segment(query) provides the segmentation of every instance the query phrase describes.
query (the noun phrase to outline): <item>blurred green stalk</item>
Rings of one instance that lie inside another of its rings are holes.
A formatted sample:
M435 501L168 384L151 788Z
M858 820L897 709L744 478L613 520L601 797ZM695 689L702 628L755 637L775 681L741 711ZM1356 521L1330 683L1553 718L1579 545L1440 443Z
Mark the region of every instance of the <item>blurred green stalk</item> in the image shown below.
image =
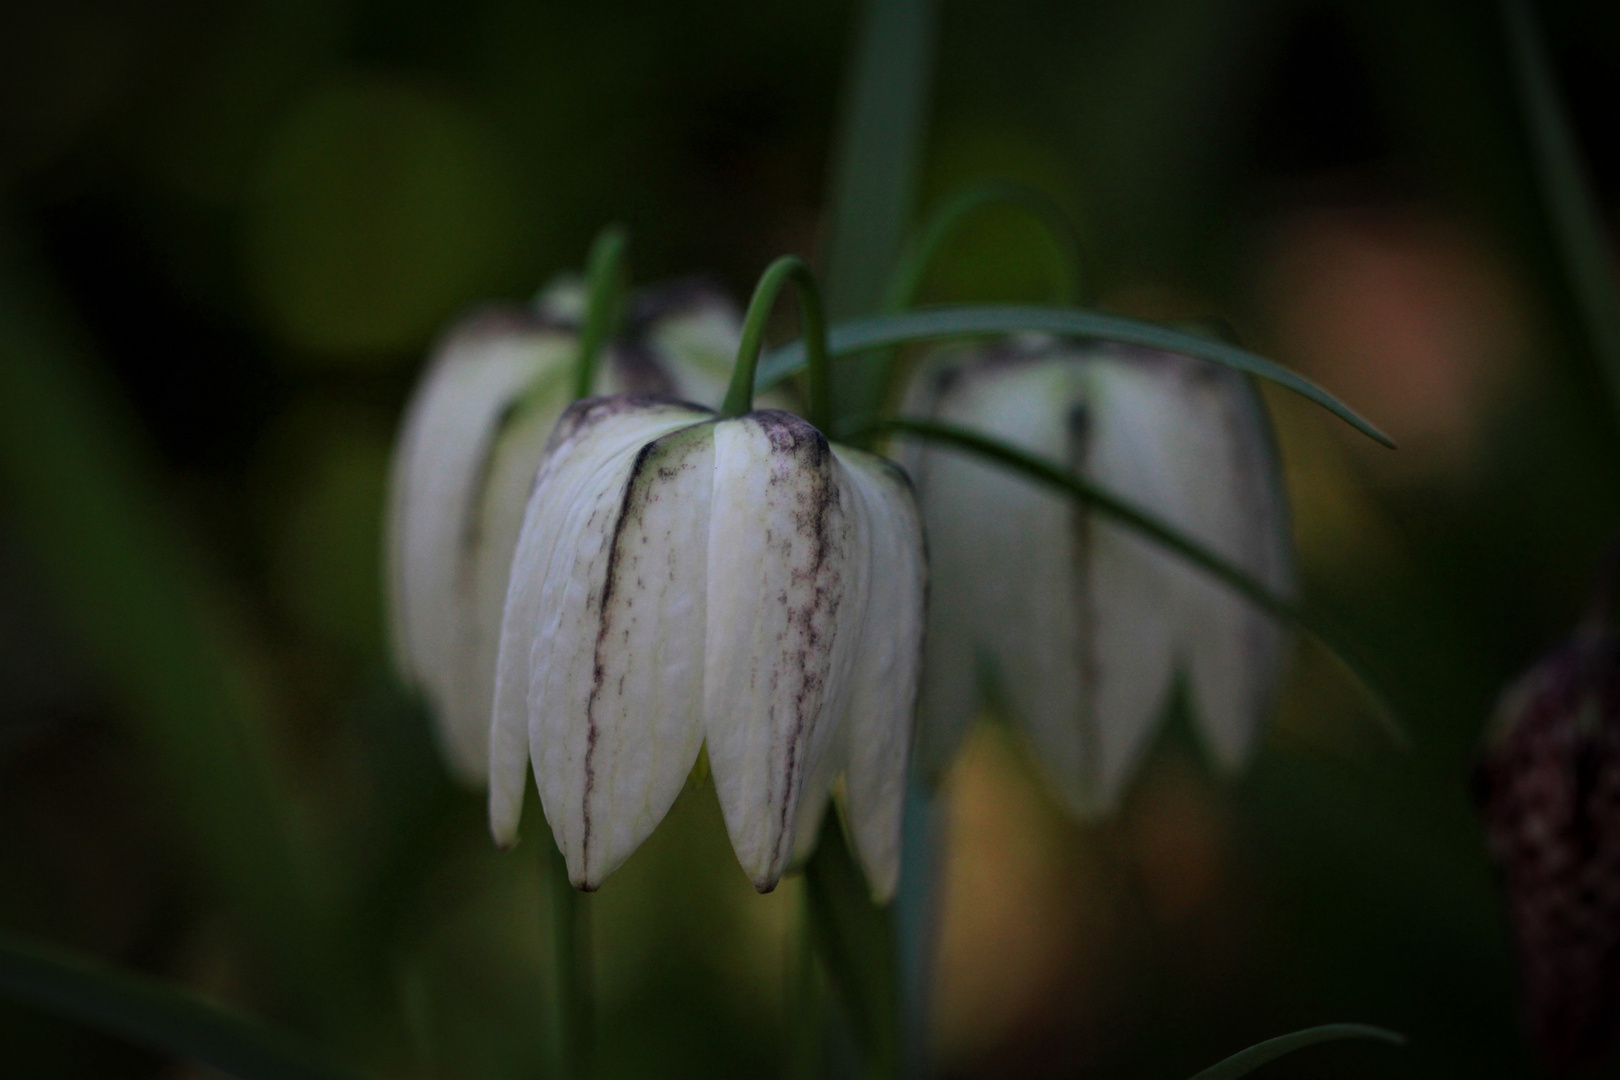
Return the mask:
M1547 220L1579 318L1583 338L1606 383L1616 416L1620 418L1620 297L1616 296L1615 264L1604 224L1573 129L1562 104L1543 36L1526 0L1502 0L1506 45Z
M157 765L168 803L252 935L256 960L272 972L283 994L313 993L327 1012L350 1007L332 975L340 966L314 900L288 812L290 801L272 776L264 735L270 711L262 685L267 672L232 613L227 591L173 527L176 515L157 487L150 451L65 310L37 284L41 274L22 257L16 237L0 222L0 469L13 509L12 523L33 552L61 609L100 665Z

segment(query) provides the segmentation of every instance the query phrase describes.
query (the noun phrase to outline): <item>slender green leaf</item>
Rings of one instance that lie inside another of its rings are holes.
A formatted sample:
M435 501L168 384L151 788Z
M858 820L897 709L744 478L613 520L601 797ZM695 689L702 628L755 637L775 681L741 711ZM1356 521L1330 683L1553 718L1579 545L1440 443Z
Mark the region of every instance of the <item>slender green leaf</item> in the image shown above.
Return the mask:
M831 182L825 274L828 312L834 319L872 313L882 305L912 214L931 89L936 19L935 0L867 0L845 92L837 158ZM881 383L864 366L852 365L835 380L835 415L875 411L880 405Z
M837 318L875 311L883 301L912 214L920 155L924 140L932 74L935 31L935 0L870 0L866 6L847 86L841 125L839 155L832 182L826 276L828 309Z
M595 384L595 372L599 354L606 343L617 335L629 283L627 256L629 241L628 232L622 225L612 224L603 228L593 241L587 262L585 318L580 333L574 375L574 397L578 399L590 395Z
M110 968L90 959L6 935L0 937L0 996L175 1057L196 1061L240 1080L358 1080L362 1073L323 1060L313 1049L257 1020L188 991Z
M265 749L264 726L269 707L259 687L264 668L234 616L226 592L173 526L151 464L151 452L68 315L59 309L0 222L0 480L6 485L19 535L31 548L53 597L105 673L159 769L159 785L232 900L251 920L266 958L305 989L339 998L332 983L328 946L315 941L316 907L306 885L303 860Z
M1620 297L1616 294L1613 254L1606 239L1607 234L1574 133L1563 109L1543 37L1525 0L1501 0L1508 50L1535 166L1555 244L1560 253L1589 348L1605 377L1615 410L1620 414Z
M1394 741L1404 748L1409 744L1385 695L1350 652L1335 641L1336 635L1318 619L1289 598L1276 594L1254 578L1178 530L1063 467L1027 453L1008 444L957 425L902 417L883 419L869 426L867 431L884 432L931 441L982 457L1071 496L1082 504L1147 537L1212 576L1271 615L1306 632L1342 664L1368 696L1376 717Z
M1323 1042L1353 1038L1377 1040L1403 1046L1407 1040L1400 1034L1373 1026L1337 1022L1301 1030L1253 1045L1196 1074L1191 1080L1237 1080L1270 1061L1303 1048Z
M1128 344L1199 357L1272 381L1324 407L1366 435L1387 446L1395 446L1391 438L1320 387L1284 367L1230 344L1147 322L1084 310L1033 306L997 305L936 308L848 321L834 326L829 333L829 350L836 357L876 347L928 340L1028 332L1040 332ZM805 367L803 342L795 341L772 351L760 364L756 391L762 391Z

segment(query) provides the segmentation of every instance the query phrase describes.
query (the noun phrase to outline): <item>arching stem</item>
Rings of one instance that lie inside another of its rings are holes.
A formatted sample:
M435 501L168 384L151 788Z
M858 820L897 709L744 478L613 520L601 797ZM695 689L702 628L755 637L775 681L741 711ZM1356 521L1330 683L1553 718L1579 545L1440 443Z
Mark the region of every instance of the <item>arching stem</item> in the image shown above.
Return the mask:
M965 186L933 212L908 243L885 296L884 310L897 313L913 306L927 275L947 243L959 233L963 225L986 210L1007 209L1019 211L1038 225L1052 252L1056 273L1056 302L1063 307L1082 303L1083 280L1081 244L1077 230L1057 202L1037 188L1012 180L992 180Z
M798 256L786 255L775 260L762 275L747 309L737 361L721 413L722 418L732 418L751 411L756 372L768 320L782 286L790 280L797 286L800 303L800 323L806 350L809 420L824 432L830 429L831 384L825 316L818 284L807 263Z
M590 395L594 389L597 361L603 348L614 336L621 317L628 285L627 255L628 233L621 225L613 224L603 228L593 241L588 258L586 279L587 303L574 374L574 396L576 400Z

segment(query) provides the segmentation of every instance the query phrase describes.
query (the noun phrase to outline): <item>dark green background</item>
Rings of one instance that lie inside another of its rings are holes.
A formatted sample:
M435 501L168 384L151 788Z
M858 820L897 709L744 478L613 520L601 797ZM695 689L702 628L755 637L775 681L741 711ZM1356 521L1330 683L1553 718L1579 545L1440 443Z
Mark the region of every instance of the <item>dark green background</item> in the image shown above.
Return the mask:
M489 850L477 798L451 790L433 758L427 726L389 676L378 582L378 519L392 427L437 327L471 302L525 296L556 271L578 266L597 227L626 222L638 282L706 272L740 297L774 254L816 251L852 11L848 4L652 3L24 1L0 9L0 363L7 365L0 479L0 923L226 997L393 1075L505 1078L538 1073L537 975L544 951L533 846L506 857ZM1407 433L1354 393L1355 334L1314 363L1270 281L1298 222L1336 222L1352 245L1305 262L1307 278L1370 236L1453 303L1449 318L1512 331L1452 458L1414 445L1398 465L1289 404L1280 423L1298 506L1307 597L1337 620L1391 691L1414 748L1393 750L1331 664L1302 651L1273 735L1245 777L1212 778L1184 724L1171 725L1117 821L1084 829L1062 823L988 734L959 807L968 837L1018 824L1028 881L965 876L957 897L1042 940L1061 958L1015 1015L943 1037L959 1076L1183 1076L1257 1039L1313 1023L1355 1019L1405 1031L1408 1049L1342 1043L1270 1067L1271 1075L1528 1075L1509 947L1466 783L1499 687L1572 624L1617 508L1615 418L1576 327L1539 210L1492 4L1233 0L953 3L944 6L923 205L970 179L1009 175L1042 186L1073 214L1087 245L1087 284L1104 305L1150 317L1222 316L1259 351L1304 368L1403 440ZM700 787L597 898L602 1075L771 1076L786 1062L778 982L795 893L754 899L729 855L709 791ZM1605 213L1620 190L1620 19L1607 4L1559 2L1541 10ZM931 300L1044 299L1050 275L1038 235L994 214L963 237L931 280ZM33 1013L0 1005L0 1052L16 1075L173 1075L169 1063ZM1399 352L1367 361L1386 374L1421 361Z

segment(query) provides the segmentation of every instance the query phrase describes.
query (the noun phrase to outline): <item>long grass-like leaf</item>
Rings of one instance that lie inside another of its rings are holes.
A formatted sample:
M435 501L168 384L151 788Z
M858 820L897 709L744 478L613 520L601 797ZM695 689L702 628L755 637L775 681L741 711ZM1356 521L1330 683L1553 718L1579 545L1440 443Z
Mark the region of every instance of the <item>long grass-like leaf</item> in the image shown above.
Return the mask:
M1270 1061L1303 1048L1323 1042L1347 1039L1371 1039L1399 1045L1405 1045L1405 1037L1389 1030L1367 1025L1347 1023L1335 1023L1305 1029L1267 1040L1247 1048L1196 1074L1191 1080L1237 1080Z
M29 547L51 596L102 671L158 769L155 786L168 798L231 900L251 919L258 945L284 978L318 994L334 989L328 948L315 942L315 904L305 884L301 854L264 752L265 698L256 691L259 667L231 613L223 584L212 578L170 522L150 464L151 453L67 315L41 287L0 221L0 477L11 501L15 531Z
M926 125L934 61L936 0L868 0L858 34L845 93L837 159L831 181L825 273L827 308L832 318L848 318L880 310L911 221ZM848 365L835 382L837 415L876 411L883 387L879 375L860 365Z
M1501 0L1507 46L1535 167L1555 245L1560 253L1588 347L1602 371L1616 412L1620 414L1620 299L1615 286L1613 254L1606 239L1606 227L1593 193L1574 133L1563 109L1543 37L1525 0Z
M935 0L868 0L856 45L841 123L839 154L832 180L826 277L828 308L836 318L877 311L883 301L912 213L931 85L935 31Z
M928 420L901 417L881 419L866 430L931 441L984 458L1070 496L1084 506L1101 513L1149 539L1212 576L1271 615L1303 630L1340 662L1366 694L1379 721L1395 743L1403 748L1410 744L1384 694L1362 664L1337 640L1333 631L1300 605L1274 592L1248 574L1173 527L1139 509L1066 468L1027 453L1011 445L960 426Z
M182 989L114 969L61 950L0 935L0 997L61 1017L162 1053L197 1062L241 1080L359 1080L361 1073L323 1060L313 1049L255 1019Z
M1374 440L1393 448L1393 439L1319 386L1284 367L1228 343L1129 318L1077 309L1010 305L935 308L842 322L829 330L829 352L838 357L876 347L939 339L1038 332L1141 346L1203 358L1276 383L1325 408ZM758 370L757 393L804 368L803 342L795 341L775 349L764 358Z

